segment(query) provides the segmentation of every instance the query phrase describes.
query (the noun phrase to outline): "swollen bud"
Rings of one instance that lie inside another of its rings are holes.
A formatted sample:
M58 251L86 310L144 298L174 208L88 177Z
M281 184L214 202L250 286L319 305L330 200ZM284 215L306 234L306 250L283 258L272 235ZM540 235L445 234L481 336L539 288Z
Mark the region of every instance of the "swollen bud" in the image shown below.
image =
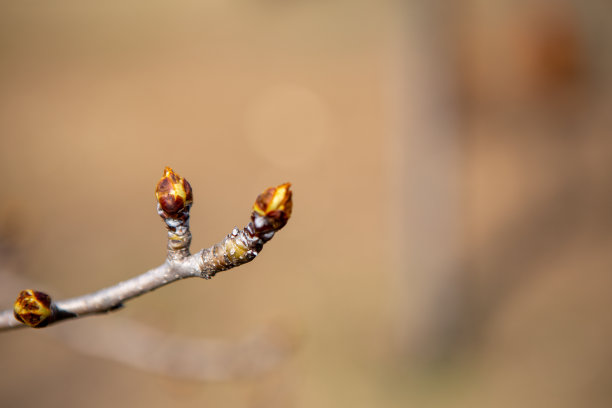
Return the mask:
M287 222L291 215L292 209L292 192L290 189L291 183L284 183L284 184L266 189L263 193L258 196L253 206L254 215L265 217L267 222L273 230L277 230L283 227Z
M183 178L174 172L171 167L166 167L163 176L156 185L156 197L161 209L168 218L176 218L180 216L182 211L188 210L193 201L192 189L189 183Z
M14 317L19 321L29 326L37 328L43 327L47 325L52 314L51 304L51 300L50 296L42 292L29 289L20 292L18 297L14 304Z

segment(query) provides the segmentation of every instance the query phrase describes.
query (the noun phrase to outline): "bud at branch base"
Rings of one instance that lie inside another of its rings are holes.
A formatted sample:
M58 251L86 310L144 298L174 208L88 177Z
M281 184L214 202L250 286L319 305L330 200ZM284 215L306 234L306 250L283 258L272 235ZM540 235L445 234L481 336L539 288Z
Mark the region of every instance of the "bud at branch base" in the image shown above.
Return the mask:
M51 300L50 296L42 292L29 289L20 292L18 297L14 304L14 317L19 321L31 327L45 327L49 322L48 320L52 313L51 306Z

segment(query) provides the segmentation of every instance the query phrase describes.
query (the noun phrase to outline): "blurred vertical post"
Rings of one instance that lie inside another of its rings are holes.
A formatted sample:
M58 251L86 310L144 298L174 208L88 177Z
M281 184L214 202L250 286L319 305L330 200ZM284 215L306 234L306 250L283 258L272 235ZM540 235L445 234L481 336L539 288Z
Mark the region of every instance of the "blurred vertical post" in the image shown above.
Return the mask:
M444 356L456 332L456 314L460 312L461 300L459 290L460 202L461 145L460 147L454 52L450 48L456 17L453 12L456 5L442 1L404 3L395 25L392 71L390 77L391 105L394 112L388 154L391 199L389 247L395 272L394 284L396 321L394 327L397 352L411 359L417 358L426 363Z

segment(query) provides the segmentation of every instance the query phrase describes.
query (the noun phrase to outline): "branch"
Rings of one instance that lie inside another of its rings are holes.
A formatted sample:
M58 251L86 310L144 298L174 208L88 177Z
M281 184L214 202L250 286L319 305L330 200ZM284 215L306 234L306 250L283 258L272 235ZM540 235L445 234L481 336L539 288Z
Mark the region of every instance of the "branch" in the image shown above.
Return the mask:
M76 325L57 325L44 332L73 349L86 355L101 358L148 372L176 378L205 381L222 381L254 377L269 371L287 359L297 346L298 338L286 325L269 324L234 340L219 340L190 337L164 332L134 320L116 317L112 319L95 318L83 320Z
M0 311L0 330L29 326L39 328L67 319L108 312L124 307L124 302L139 296L175 281L191 277L212 278L215 274L251 261L256 257L263 247L287 222L291 214L292 206L292 194L289 183L267 189L256 198L250 222L241 230L234 228L231 233L218 243L193 255L189 251L191 236L189 228L189 213L193 200L192 189L188 182L170 169L166 168L163 176L157 185L156 192L158 213L165 222L168 230L168 255L165 263L141 275L93 293L61 301L53 301L49 295L30 289L21 291L12 310Z
M222 381L254 377L267 372L281 363L298 347L300 340L295 332L284 324L269 324L232 340L227 339L219 340L186 336L175 333L166 333L135 320L118 316L110 319L100 318L83 319L73 325L55 325L42 333L59 341L73 350L87 356L104 359L147 372L182 379L205 381ZM0 227L0 299L10 297L22 287L30 287L31 283L20 273L14 245L14 235L6 242L3 227Z

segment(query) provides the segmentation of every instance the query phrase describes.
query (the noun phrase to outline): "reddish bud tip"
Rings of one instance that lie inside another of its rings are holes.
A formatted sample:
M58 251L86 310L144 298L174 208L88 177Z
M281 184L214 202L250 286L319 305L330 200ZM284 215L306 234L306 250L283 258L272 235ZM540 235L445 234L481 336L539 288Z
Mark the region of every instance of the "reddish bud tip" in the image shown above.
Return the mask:
M183 210L187 210L191 205L193 201L192 189L189 183L183 178L174 172L170 167L165 167L164 174L157 184L156 189L156 197L161 208L166 214L168 216L172 218Z
M14 304L14 317L19 321L29 326L38 328L46 326L52 313L51 306L51 300L50 296L42 292L29 289L20 292L18 297Z
M292 208L292 198L291 183L285 183L276 187L272 187L267 189L261 194L257 198L253 206L254 213L260 216L266 217L266 218L275 230L282 228L291 216Z

